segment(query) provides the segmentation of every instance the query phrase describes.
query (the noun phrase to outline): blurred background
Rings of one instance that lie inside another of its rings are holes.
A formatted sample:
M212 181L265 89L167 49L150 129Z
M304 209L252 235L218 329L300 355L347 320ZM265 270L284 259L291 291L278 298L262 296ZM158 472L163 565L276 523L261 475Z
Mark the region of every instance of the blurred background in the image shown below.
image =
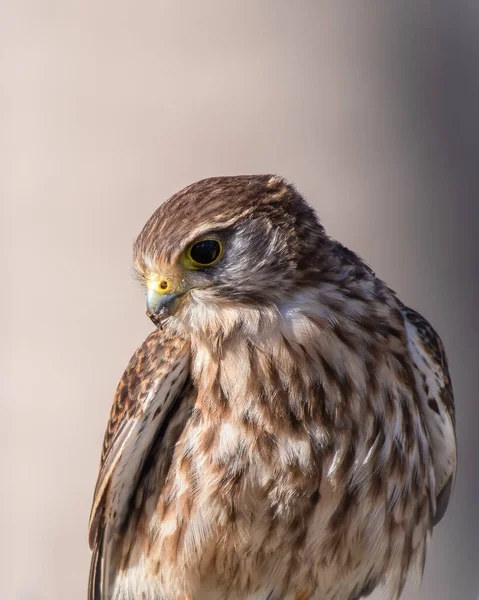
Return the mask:
M90 555L86 533L102 438L115 387L129 358L152 327L144 313L144 297L131 276L131 244L157 205L186 185L205 176L275 172L293 181L318 211L328 232L361 254L403 299L430 319L445 341L455 389L460 462L456 487L447 515L435 530L420 591L408 585L405 600L475 600L479 595L479 403L477 398L479 257L479 2L413 0L342 2L268 0L128 1L7 0L1 3L0 240L5 276L1 297L2 335L1 503L0 598L7 600L85 600Z

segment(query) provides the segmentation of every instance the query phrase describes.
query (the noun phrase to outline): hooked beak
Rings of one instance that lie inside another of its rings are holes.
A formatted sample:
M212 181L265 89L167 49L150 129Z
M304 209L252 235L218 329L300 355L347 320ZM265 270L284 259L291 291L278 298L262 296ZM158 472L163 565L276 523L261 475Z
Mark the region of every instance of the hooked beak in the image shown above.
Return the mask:
M173 308L175 302L181 294L177 293L171 293L163 294L153 289L148 289L147 294L147 314L148 316L156 326L161 327L162 320L168 316Z
M156 326L161 328L162 324L162 320L171 314L175 306L177 299L183 294L184 290L177 290L173 284L172 280L161 275L154 275L147 280L147 310L146 312L148 316Z
M147 294L147 309L148 313L153 314L158 314L162 311L168 311L172 306L173 302L182 294L174 293L162 294L152 289L148 289Z

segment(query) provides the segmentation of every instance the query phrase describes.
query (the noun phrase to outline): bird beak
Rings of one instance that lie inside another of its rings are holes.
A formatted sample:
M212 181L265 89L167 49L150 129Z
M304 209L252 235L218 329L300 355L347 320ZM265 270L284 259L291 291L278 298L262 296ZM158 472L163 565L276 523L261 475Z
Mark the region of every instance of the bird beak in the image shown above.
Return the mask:
M160 275L155 275L147 280L147 315L153 322L157 326L161 328L163 318L167 317L172 311L177 298L183 293L175 290L172 284L172 280Z
M160 293L154 289L148 289L147 294L147 313L149 316L162 314L166 316L172 307L175 301L181 294L175 293L170 293L164 294Z

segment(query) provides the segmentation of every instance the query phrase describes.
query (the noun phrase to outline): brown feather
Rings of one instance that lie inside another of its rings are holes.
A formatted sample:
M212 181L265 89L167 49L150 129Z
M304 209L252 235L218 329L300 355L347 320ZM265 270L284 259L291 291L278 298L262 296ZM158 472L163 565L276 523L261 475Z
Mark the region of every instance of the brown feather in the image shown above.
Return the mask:
M398 598L412 567L421 573L432 524L445 509L441 494L450 484L441 481L443 456L452 457L449 432L453 430L453 397L442 343L417 313L411 312L356 254L328 237L312 209L292 186L278 176L264 175L207 179L185 188L160 207L146 224L135 245L135 263L141 277L163 276L179 299L163 323L164 332L153 334L132 360L117 391L104 446L92 531L105 535L105 525L116 530L116 536L108 535L111 561L105 570L112 589L93 600L156 600L238 600L267 599L352 600L371 593L382 580ZM136 417L153 378L168 378L168 370L186 345L191 356L187 374L169 418L154 422L158 432L143 449L144 458L134 476L127 471L131 462L112 460L127 435L128 421ZM215 266L190 268L187 249L197 238L211 235L222 243L224 254ZM122 517L105 513L121 492L121 485L129 486L130 502ZM423 381L435 382L437 394L432 404L424 394ZM98 547L95 543L92 570L98 570ZM442 430L435 416L447 418ZM108 488L115 483L117 496Z

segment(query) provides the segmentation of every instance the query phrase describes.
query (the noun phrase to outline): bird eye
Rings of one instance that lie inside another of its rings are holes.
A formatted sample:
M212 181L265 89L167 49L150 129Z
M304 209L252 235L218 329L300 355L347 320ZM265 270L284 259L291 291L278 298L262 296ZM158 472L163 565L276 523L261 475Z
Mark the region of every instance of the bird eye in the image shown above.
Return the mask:
M222 252L222 245L218 240L214 240L206 239L207 240L202 240L192 245L188 252L188 256L195 265L200 266L210 266L216 263L220 259Z

